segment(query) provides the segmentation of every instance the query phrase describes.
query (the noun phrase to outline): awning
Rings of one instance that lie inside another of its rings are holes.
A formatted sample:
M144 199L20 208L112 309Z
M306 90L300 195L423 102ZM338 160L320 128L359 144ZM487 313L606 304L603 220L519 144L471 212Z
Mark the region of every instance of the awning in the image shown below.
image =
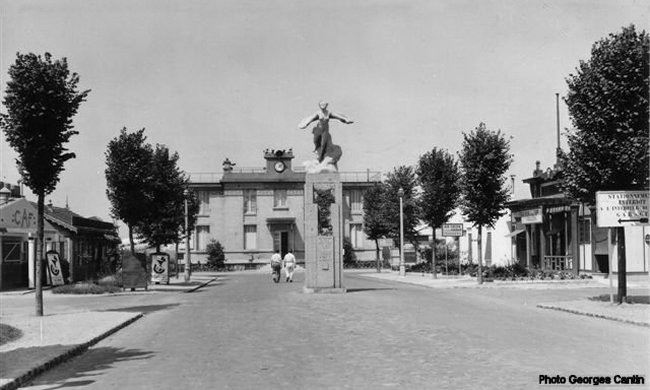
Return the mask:
M525 232L525 228L521 228L523 229L517 229L510 233L504 236L505 237L513 237L521 233Z
M269 224L294 224L295 222L295 217L270 217L266 219L266 223Z
M104 234L104 239L105 239L110 242L121 242L121 240L118 236L109 234Z

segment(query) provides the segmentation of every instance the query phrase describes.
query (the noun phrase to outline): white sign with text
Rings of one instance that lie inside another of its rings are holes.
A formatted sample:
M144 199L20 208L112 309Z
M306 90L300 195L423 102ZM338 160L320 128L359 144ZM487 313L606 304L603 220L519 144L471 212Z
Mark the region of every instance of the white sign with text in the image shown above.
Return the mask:
M648 224L650 192L646 191L598 191L596 194L596 221L598 227L617 227L632 226Z

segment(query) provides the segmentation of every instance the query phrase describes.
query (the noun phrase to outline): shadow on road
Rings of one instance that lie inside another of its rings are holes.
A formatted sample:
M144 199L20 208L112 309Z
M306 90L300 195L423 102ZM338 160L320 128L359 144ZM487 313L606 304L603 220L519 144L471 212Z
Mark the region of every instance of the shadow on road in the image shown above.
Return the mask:
M102 310L108 312L112 311L121 312L141 312L146 314L157 311L164 310L174 307L179 306L178 302L173 304L148 305L118 308Z
M369 291L388 290L395 290L395 288L350 288L345 291L348 293L365 292Z
M38 378L38 377L31 381L30 385L49 390L68 388L83 387L96 382L88 377L98 376L111 369L114 364L118 362L141 360L151 358L154 354L151 352L134 349L121 349L110 347L93 348L84 354L73 359L56 370L49 371L47 382Z

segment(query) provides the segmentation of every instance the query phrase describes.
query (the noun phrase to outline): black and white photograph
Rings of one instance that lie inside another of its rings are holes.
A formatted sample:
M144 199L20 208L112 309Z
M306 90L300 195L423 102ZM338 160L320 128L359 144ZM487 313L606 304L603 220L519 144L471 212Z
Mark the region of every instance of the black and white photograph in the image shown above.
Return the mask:
M0 0L0 390L119 389L444 389L650 388L650 2L641 0Z

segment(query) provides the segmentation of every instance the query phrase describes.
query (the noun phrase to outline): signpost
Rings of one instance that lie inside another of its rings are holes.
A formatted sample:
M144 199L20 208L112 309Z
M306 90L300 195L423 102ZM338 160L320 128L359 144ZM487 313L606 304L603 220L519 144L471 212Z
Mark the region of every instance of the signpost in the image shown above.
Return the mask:
M612 275L612 260L613 254L612 241L615 240L618 253L618 281L619 301L620 303L625 292L626 280L624 227L629 226L639 226L648 224L650 197L649 191L596 191L596 223L598 227L605 227L609 228L608 235L609 257L610 300L613 304L614 299Z
M458 250L459 274L460 275L462 274L462 270L461 265L460 258L459 241L461 236L464 236L465 232L463 228L463 223L444 223L442 226L442 237L455 237L456 243ZM445 247L446 250L446 244Z
M647 191L598 191L596 194L596 208L597 216L596 221L598 227L614 227L637 226L648 224L650 200L650 193Z
M169 254L161 252L151 254L151 258L152 282L158 284L162 283L169 284Z
M447 237L459 237L463 236L463 224L461 223L444 223L442 226L442 236Z

